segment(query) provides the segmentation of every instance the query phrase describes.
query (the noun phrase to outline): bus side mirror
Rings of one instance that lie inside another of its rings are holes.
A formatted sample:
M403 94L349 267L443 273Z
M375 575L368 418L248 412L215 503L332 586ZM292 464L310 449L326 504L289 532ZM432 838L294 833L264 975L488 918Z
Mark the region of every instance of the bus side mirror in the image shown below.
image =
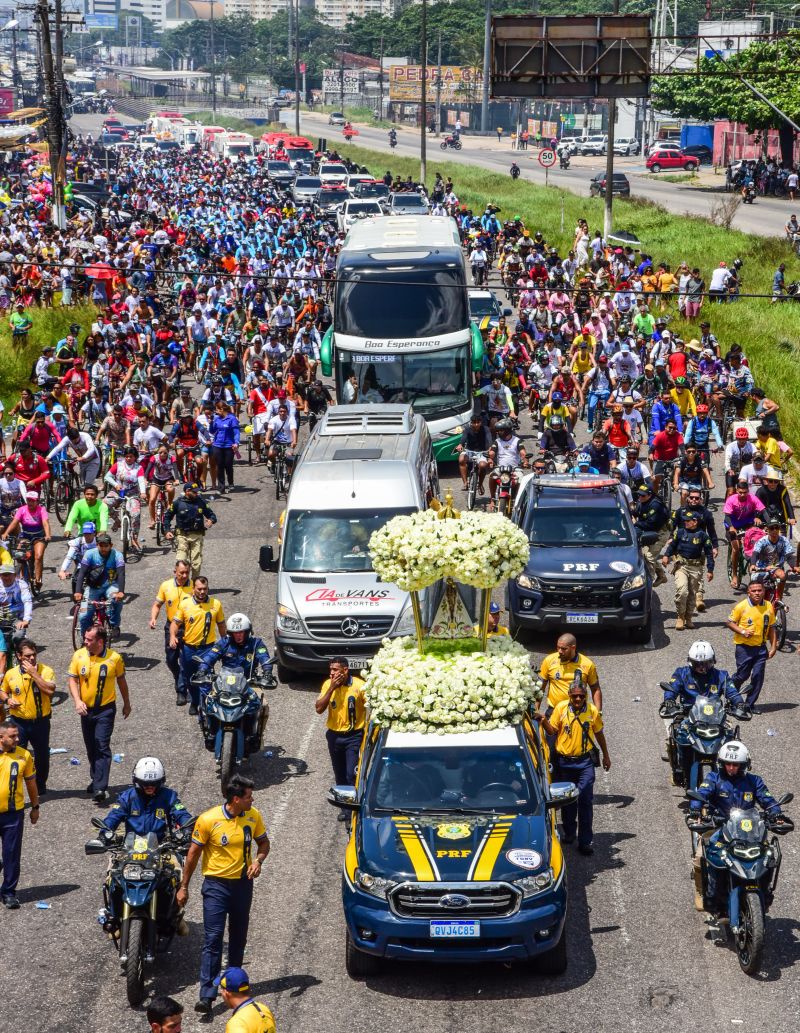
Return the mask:
M272 546L268 545L263 545L259 551L259 566L262 571L269 572L273 569L274 559L274 551Z

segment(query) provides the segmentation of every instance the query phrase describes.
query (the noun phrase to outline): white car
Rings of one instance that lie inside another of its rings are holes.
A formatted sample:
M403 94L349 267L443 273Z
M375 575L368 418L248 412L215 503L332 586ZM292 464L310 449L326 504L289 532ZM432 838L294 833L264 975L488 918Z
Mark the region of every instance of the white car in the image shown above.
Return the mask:
M333 126L344 126L346 122L345 116L340 112L334 112L329 114L328 125Z
M641 150L640 142L635 138L621 138L615 139L613 148L614 154L629 156L639 154Z
M587 137L581 141L579 146L580 152L583 156L593 155L597 156L601 156L606 153L607 143L607 135L596 135Z
M584 137L580 136L562 136L559 142L559 148L566 147L571 155L574 155L578 153L582 144Z
M337 210L337 226L340 231L348 232L354 222L361 218L376 216L383 216L385 213L383 208L377 200L370 200L350 199L341 204Z
M345 185L349 174L346 166L340 163L332 162L325 162L320 165L318 174L323 186Z
M386 213L392 216L417 215L426 215L430 213L429 204L421 194L414 192L407 193L395 193L391 195L385 208Z
M147 134L139 137L137 144L138 149L143 152L154 149L157 144L157 139L155 135Z
M353 174L348 176L346 184L347 188L352 191L358 183L375 183L374 177L368 174L359 173L361 174Z
M647 150L647 154L648 156L657 150L662 151L668 150L680 153L682 150L681 144L677 141L665 141L657 140L650 144Z

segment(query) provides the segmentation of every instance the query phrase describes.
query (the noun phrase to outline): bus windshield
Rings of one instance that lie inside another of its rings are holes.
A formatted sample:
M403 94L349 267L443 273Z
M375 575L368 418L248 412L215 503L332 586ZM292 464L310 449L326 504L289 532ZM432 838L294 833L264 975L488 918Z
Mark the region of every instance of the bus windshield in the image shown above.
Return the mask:
M396 339L434 337L443 334L467 330L470 319L462 265L453 262L443 266L427 268L423 265L413 265L346 268L338 284L335 312L336 331L340 334L366 338L383 338Z
M453 348L436 351L379 354L341 351L339 355L338 374L338 397L362 403L413 403L416 411L425 416L447 408L465 407L469 404L470 381L470 345L461 345ZM345 385L354 375L359 392L356 397Z

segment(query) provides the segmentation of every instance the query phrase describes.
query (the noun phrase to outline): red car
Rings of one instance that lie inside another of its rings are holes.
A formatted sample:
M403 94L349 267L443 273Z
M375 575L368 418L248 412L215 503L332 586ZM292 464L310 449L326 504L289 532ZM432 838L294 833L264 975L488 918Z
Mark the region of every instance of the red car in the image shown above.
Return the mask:
M657 148L647 157L646 166L650 172L657 173L663 169L679 169L687 171L697 170L699 163L698 157L687 155L680 151Z

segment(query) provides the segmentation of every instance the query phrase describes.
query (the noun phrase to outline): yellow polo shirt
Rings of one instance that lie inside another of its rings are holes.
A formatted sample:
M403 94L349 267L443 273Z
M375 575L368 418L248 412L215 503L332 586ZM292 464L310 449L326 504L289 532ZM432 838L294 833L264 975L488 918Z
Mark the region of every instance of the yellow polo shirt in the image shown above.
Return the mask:
M578 714L572 711L568 698L556 704L548 722L557 730L555 745L557 754L570 757L582 757L595 745L593 734L603 730L603 722L600 713L593 703L587 700L584 709Z
M192 835L192 841L203 848L202 857L202 875L231 879L243 878L252 860L252 844L266 839L265 827L258 809L252 808L237 817L230 816L224 804L205 811L196 820Z
M331 696L328 707L327 728L338 733L346 733L364 730L366 715L366 703L364 693L364 681L357 677L351 676L350 684L337 688ZM330 687L330 679L326 679L323 684L319 698L324 697Z
M125 665L120 655L113 650L107 648L104 653L98 656L91 655L86 647L82 647L73 654L68 673L78 679L81 699L91 710L114 703L116 698L116 683L118 678L125 675Z
M757 606L752 605L748 599L744 599L737 604L730 613L729 620L744 628L752 629L755 633L752 637L748 638L734 631L734 644L739 645L758 646L764 644L767 640L769 628L775 623L774 611L771 603L766 601Z
M35 768L32 755L24 748L18 746L11 752L0 752L0 813L19 811L24 809L24 799L23 786L24 780L35 776Z
M599 681L595 664L588 658L577 652L574 660L563 663L557 651L549 655L543 660L540 670L540 678L548 682L548 705L554 708L558 702L568 699L568 692L577 670L581 670L584 683L591 689L595 688Z
M6 671L1 686L2 691L15 698L21 705L17 707L9 707L8 711L12 716L25 720L31 720L50 716L52 710L50 697L39 689L30 675L24 673L18 665ZM54 671L42 663L37 663L37 671L44 680L54 682L55 676Z
M183 599L192 595L192 585L188 584L184 586L179 586L173 576L160 584L156 598L157 601L164 604L167 621L171 621L175 616L180 605Z
M225 1033L277 1033L273 1015L267 1006L253 1000L244 1002L235 1009L231 1017L226 1024Z
M210 597L204 602L198 603L192 595L187 595L179 603L174 619L184 627L184 644L191 646L204 646L212 644L218 638L217 624L225 620L222 604L218 599Z

